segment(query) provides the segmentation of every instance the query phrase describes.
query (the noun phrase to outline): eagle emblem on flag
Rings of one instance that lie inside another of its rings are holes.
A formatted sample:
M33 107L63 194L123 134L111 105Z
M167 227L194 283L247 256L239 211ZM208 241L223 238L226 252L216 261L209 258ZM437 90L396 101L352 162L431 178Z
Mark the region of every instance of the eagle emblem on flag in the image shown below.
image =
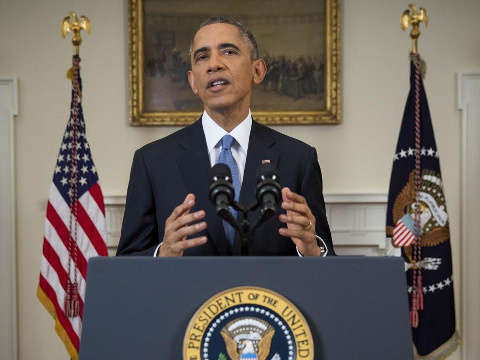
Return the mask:
M449 237L449 228L448 215L446 209L446 203L441 175L432 170L424 169L421 176L420 195L420 202L418 206L415 200L414 183L414 172L411 173L408 181L396 198L393 207L393 218L396 224L393 228L389 227L392 234L392 242L395 247L404 247L407 255L410 255L410 247L415 240L414 219L416 208L420 206L420 232L421 236L419 240L422 247L429 246L435 246L446 241Z

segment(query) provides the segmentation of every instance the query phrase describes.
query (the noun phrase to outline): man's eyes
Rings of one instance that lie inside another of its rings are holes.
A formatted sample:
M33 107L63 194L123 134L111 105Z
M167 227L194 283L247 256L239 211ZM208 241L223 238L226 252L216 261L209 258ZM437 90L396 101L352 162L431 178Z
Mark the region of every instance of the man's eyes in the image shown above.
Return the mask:
M238 51L235 49L223 49L221 52L222 55L229 55L238 54ZM208 53L203 53L205 54L200 54L196 57L195 61L203 61L207 59L208 59L209 55Z

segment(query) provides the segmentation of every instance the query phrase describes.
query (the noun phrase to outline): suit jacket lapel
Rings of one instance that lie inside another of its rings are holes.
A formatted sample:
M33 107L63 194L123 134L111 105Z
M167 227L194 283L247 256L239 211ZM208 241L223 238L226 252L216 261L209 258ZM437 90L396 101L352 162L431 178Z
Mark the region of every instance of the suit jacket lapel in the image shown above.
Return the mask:
M195 209L198 210L204 209L206 213L207 231L211 240L217 248L220 255L231 255L232 249L226 238L222 222L216 213L215 208L209 199L209 188L211 180L211 168L208 156L208 151L202 126L200 121L198 121L188 128L189 132L178 145L185 150L178 160L178 166L188 190L196 195L196 204Z

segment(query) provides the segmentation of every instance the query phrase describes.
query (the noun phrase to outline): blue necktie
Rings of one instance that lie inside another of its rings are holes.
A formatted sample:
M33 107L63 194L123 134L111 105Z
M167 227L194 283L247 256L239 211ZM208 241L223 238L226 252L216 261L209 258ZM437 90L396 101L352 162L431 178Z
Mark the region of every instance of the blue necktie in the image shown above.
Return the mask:
M226 164L230 168L232 176L232 181L235 192L235 201L238 201L239 197L240 189L240 179L238 166L232 154L231 147L232 144L235 139L231 135L227 134L221 139L222 147L217 163L222 163ZM225 230L226 237L230 242L233 245L235 234L235 229L229 224L225 221L223 221L223 225ZM234 218L238 217L237 216L237 211L230 207L231 212Z

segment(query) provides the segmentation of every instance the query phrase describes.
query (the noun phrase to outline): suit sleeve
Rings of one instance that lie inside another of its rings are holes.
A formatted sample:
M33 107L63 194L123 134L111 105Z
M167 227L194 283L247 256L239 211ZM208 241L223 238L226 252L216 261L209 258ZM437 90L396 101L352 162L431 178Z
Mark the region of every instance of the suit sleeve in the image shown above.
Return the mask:
M323 187L321 170L319 164L316 150L312 147L309 153L304 177L301 186L301 193L306 199L307 203L316 219L316 233L324 242L328 249L328 255L335 255L330 229L327 219L324 199L323 194Z
M151 182L143 155L139 149L135 153L132 165L127 193L125 211L122 226L121 235L117 251L117 255L136 255L153 256L155 250L159 243L158 228L156 220L155 201Z

